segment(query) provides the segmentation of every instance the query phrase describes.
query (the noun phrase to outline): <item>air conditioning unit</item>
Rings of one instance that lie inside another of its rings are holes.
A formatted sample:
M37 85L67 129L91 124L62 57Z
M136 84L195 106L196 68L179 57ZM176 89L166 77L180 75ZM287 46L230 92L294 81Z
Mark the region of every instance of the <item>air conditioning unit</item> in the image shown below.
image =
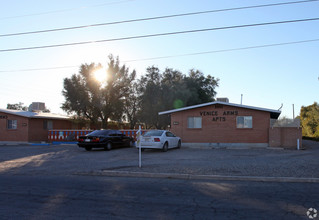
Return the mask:
M36 112L40 111L44 111L45 109L45 103L41 102L32 102L32 103L29 107L29 111Z
M222 102L229 103L229 99L227 98L217 98L217 101Z

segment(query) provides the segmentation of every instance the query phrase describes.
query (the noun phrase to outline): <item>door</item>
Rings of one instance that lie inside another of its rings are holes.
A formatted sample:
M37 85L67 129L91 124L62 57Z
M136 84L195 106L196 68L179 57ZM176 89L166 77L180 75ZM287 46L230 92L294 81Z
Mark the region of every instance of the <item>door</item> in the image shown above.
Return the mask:
M121 145L121 138L118 136L116 131L111 131L109 135L113 146L117 146Z
M116 133L118 140L118 144L121 146L128 145L128 143L129 139L120 131L119 131L114 132Z
M173 133L169 132L166 132L166 136L169 144L169 148L172 148L177 147L178 141L176 137Z

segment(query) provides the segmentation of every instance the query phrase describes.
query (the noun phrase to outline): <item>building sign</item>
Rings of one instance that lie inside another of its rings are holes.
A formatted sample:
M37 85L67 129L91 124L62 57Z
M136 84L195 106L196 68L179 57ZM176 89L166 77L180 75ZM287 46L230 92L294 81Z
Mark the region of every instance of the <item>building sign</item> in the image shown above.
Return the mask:
M5 115L0 115L0 119L7 119L9 117Z
M236 116L238 115L238 111L221 111L223 112L215 111L201 111L200 114L200 116L213 116L212 121L217 122L225 122L227 117L228 116L232 116L236 115Z

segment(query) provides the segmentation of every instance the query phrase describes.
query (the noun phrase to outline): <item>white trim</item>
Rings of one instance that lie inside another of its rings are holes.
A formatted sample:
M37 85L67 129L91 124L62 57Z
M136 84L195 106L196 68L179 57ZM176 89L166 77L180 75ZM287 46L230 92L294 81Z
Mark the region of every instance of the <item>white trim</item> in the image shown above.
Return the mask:
M220 104L230 106L242 108L244 108L256 110L269 112L276 113L280 114L282 112L278 110L266 109L268 108L262 108L251 106L237 104L231 103L222 102L218 101L216 101L214 102L204 103L202 104L190 106L182 108L176 109L160 112L157 114L161 115L173 113L181 111L183 111L198 108L207 106L216 104Z

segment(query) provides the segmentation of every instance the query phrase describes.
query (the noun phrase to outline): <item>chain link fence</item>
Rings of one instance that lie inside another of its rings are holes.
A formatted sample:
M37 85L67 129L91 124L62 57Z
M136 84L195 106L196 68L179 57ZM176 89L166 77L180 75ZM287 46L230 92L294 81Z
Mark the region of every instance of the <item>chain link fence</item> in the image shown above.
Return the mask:
M275 119L271 119L270 122L270 127L300 127L300 119L298 118L292 119L286 118L282 118L284 119L278 119L280 120Z

